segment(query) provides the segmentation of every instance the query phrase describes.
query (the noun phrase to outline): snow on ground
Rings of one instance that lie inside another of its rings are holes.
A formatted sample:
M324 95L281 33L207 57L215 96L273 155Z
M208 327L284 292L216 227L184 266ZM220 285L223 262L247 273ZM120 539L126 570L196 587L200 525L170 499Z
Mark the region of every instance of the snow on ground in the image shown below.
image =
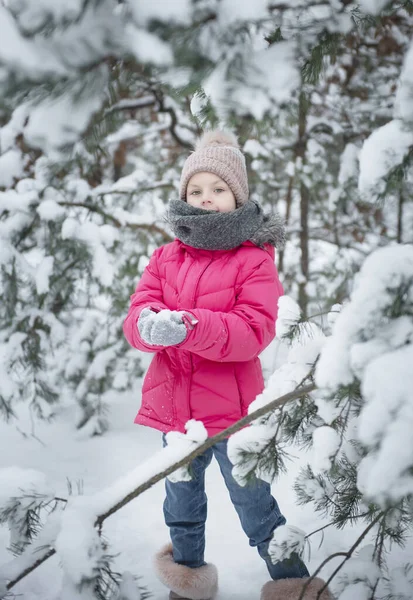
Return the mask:
M75 484L82 479L85 494L98 491L143 462L161 447L161 434L154 430L132 424L140 400L129 395L114 399L111 411L111 430L102 437L85 438L74 431L74 407L63 408L55 424L36 423L33 431L30 419L24 418L13 424L0 423L0 438L1 442L0 467L18 466L43 471L59 496L67 497L67 477ZM214 461L207 471L207 491L209 498L209 514L207 524L207 546L206 559L215 563L219 569L220 591L217 600L243 599L258 600L260 588L268 579L265 565L242 532L216 463ZM110 542L113 553L120 553L116 565L119 570L127 570L142 576L142 581L152 592L154 600L167 600L167 591L155 577L152 567L152 556L168 539L168 530L162 521L163 482L160 482L106 521L103 530ZM299 507L295 505L292 483L304 458L296 459L288 474L273 485L273 492L290 524L308 533L325 524L312 510L311 506ZM20 582L13 590L23 600L58 600L62 573L55 555L39 568ZM307 560L310 570L314 570L327 555L335 551L348 549L357 536L357 529L337 533L329 528L325 532L324 544L319 550L320 534L312 536L311 560ZM9 541L8 529L3 525L0 529L0 565L8 561L11 556L6 549ZM404 551L397 549L392 553L392 566L402 565L413 548L412 542ZM325 577L337 563L332 561Z

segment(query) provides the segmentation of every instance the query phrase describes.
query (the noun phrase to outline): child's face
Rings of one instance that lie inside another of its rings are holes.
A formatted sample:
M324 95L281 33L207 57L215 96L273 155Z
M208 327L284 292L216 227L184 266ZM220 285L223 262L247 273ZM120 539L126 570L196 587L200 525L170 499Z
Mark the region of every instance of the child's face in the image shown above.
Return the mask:
M187 203L192 206L208 210L212 210L220 212L229 212L236 209L236 201L233 193L227 184L215 174L208 172L200 172L193 175L189 181L187 188L186 197Z

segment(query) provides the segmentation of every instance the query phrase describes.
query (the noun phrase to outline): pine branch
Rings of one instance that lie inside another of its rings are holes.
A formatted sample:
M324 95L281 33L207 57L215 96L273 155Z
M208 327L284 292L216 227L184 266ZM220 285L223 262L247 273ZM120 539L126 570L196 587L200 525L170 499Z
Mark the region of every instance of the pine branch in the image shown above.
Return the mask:
M109 114L112 112L124 110L128 110L132 111L144 108L147 108L156 104L156 99L152 96L148 95L143 97L138 98L122 99L117 102L105 111L105 115Z
M106 191L96 194L96 197L102 197L108 194L119 195L124 195L139 194L145 192L161 189L173 189L176 187L172 183L164 182L159 182L148 186L142 187L136 190L131 191L121 190L117 190L109 189Z
M6 400L0 393L0 414L5 418L6 422L13 417L16 417L16 415L12 409L10 403L6 401Z
M316 389L315 383L295 390L286 394L244 417L229 427L214 436L210 438L190 454L162 472L154 476L149 480L140 486L111 509L98 517L98 522L101 522L116 512L130 501L151 487L156 483L179 468L184 466L188 463L211 447L227 438L265 414L283 406L291 401L296 400L310 393Z
M327 524L311 532L305 536L305 540L316 534L332 526L336 526L337 522L334 520ZM367 512L361 514L354 517L354 519L363 518L368 516L372 513Z
M253 422L253 421L269 412L281 407L288 403L307 395L316 389L315 383L301 388L296 389L274 400L268 404L241 419L215 436L209 438L201 445L185 457L152 477L138 487L103 514L98 516L95 526L100 527L106 519L129 503L132 500L161 480L178 469L186 465L209 448ZM37 551L35 561L27 566L7 584L7 591L11 589L20 581L56 553L55 549L48 546Z
M90 211L100 215L105 219L113 223L117 228L128 227L131 229L141 229L151 233L159 233L166 241L165 243L173 241L174 238L171 236L163 229L154 224L147 224L121 223L120 221L97 206L87 202L77 202L59 201L58 204L62 206L87 208Z
M120 221L97 206L93 204L86 202L59 201L58 204L61 206L74 207L78 207L85 208L90 211L100 215L106 220L112 222L117 228L121 228L122 224Z
M268 10L272 12L273 11L282 11L291 10L292 8L291 4L287 3L273 3L268 6ZM318 2L315 1L311 4L314 6L330 6L330 3L325 1L326 0L322 0ZM307 1L302 3L304 4L292 7L295 9L309 9Z
M154 90L153 92L158 101L159 109L159 113L167 113L171 116L171 121L169 126L169 130L172 136L179 145L187 149L192 150L194 146L182 139L176 131L176 127L178 126L178 121L176 113L174 109L165 105L165 99L163 93L159 90Z
M344 560L339 565L333 572L318 592L317 595L317 600L321 597L321 595L344 565L351 557L360 544L371 530L383 516L386 511L381 511L376 517L360 535L351 547L348 552L343 552L335 553L323 561L309 579L304 584L299 597L297 600L303 600L305 592L311 582L319 573L324 566L333 558L339 556L344 556Z

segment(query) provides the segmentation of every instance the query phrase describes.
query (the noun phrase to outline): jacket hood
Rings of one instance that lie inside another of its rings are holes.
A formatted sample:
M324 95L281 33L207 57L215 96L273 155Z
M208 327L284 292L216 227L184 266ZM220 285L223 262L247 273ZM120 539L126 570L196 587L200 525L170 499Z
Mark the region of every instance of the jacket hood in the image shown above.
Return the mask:
M250 241L262 248L267 243L281 251L285 247L286 235L284 221L280 214L277 212L272 213L263 214L263 222L256 231L250 238Z

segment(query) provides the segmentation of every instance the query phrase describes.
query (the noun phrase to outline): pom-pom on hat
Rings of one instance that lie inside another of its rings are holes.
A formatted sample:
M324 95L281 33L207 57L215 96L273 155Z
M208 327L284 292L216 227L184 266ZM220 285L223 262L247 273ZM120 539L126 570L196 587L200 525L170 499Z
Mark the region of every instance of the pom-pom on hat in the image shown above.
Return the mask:
M219 130L212 130L204 133L202 137L196 142L195 150L185 161L181 176L180 185L180 198L186 201L186 192L189 180L195 174L199 172L210 172L215 174L228 184L234 195L236 200L237 206L244 204L249 199L249 194L247 174L245 158L239 147L236 136L230 132Z

